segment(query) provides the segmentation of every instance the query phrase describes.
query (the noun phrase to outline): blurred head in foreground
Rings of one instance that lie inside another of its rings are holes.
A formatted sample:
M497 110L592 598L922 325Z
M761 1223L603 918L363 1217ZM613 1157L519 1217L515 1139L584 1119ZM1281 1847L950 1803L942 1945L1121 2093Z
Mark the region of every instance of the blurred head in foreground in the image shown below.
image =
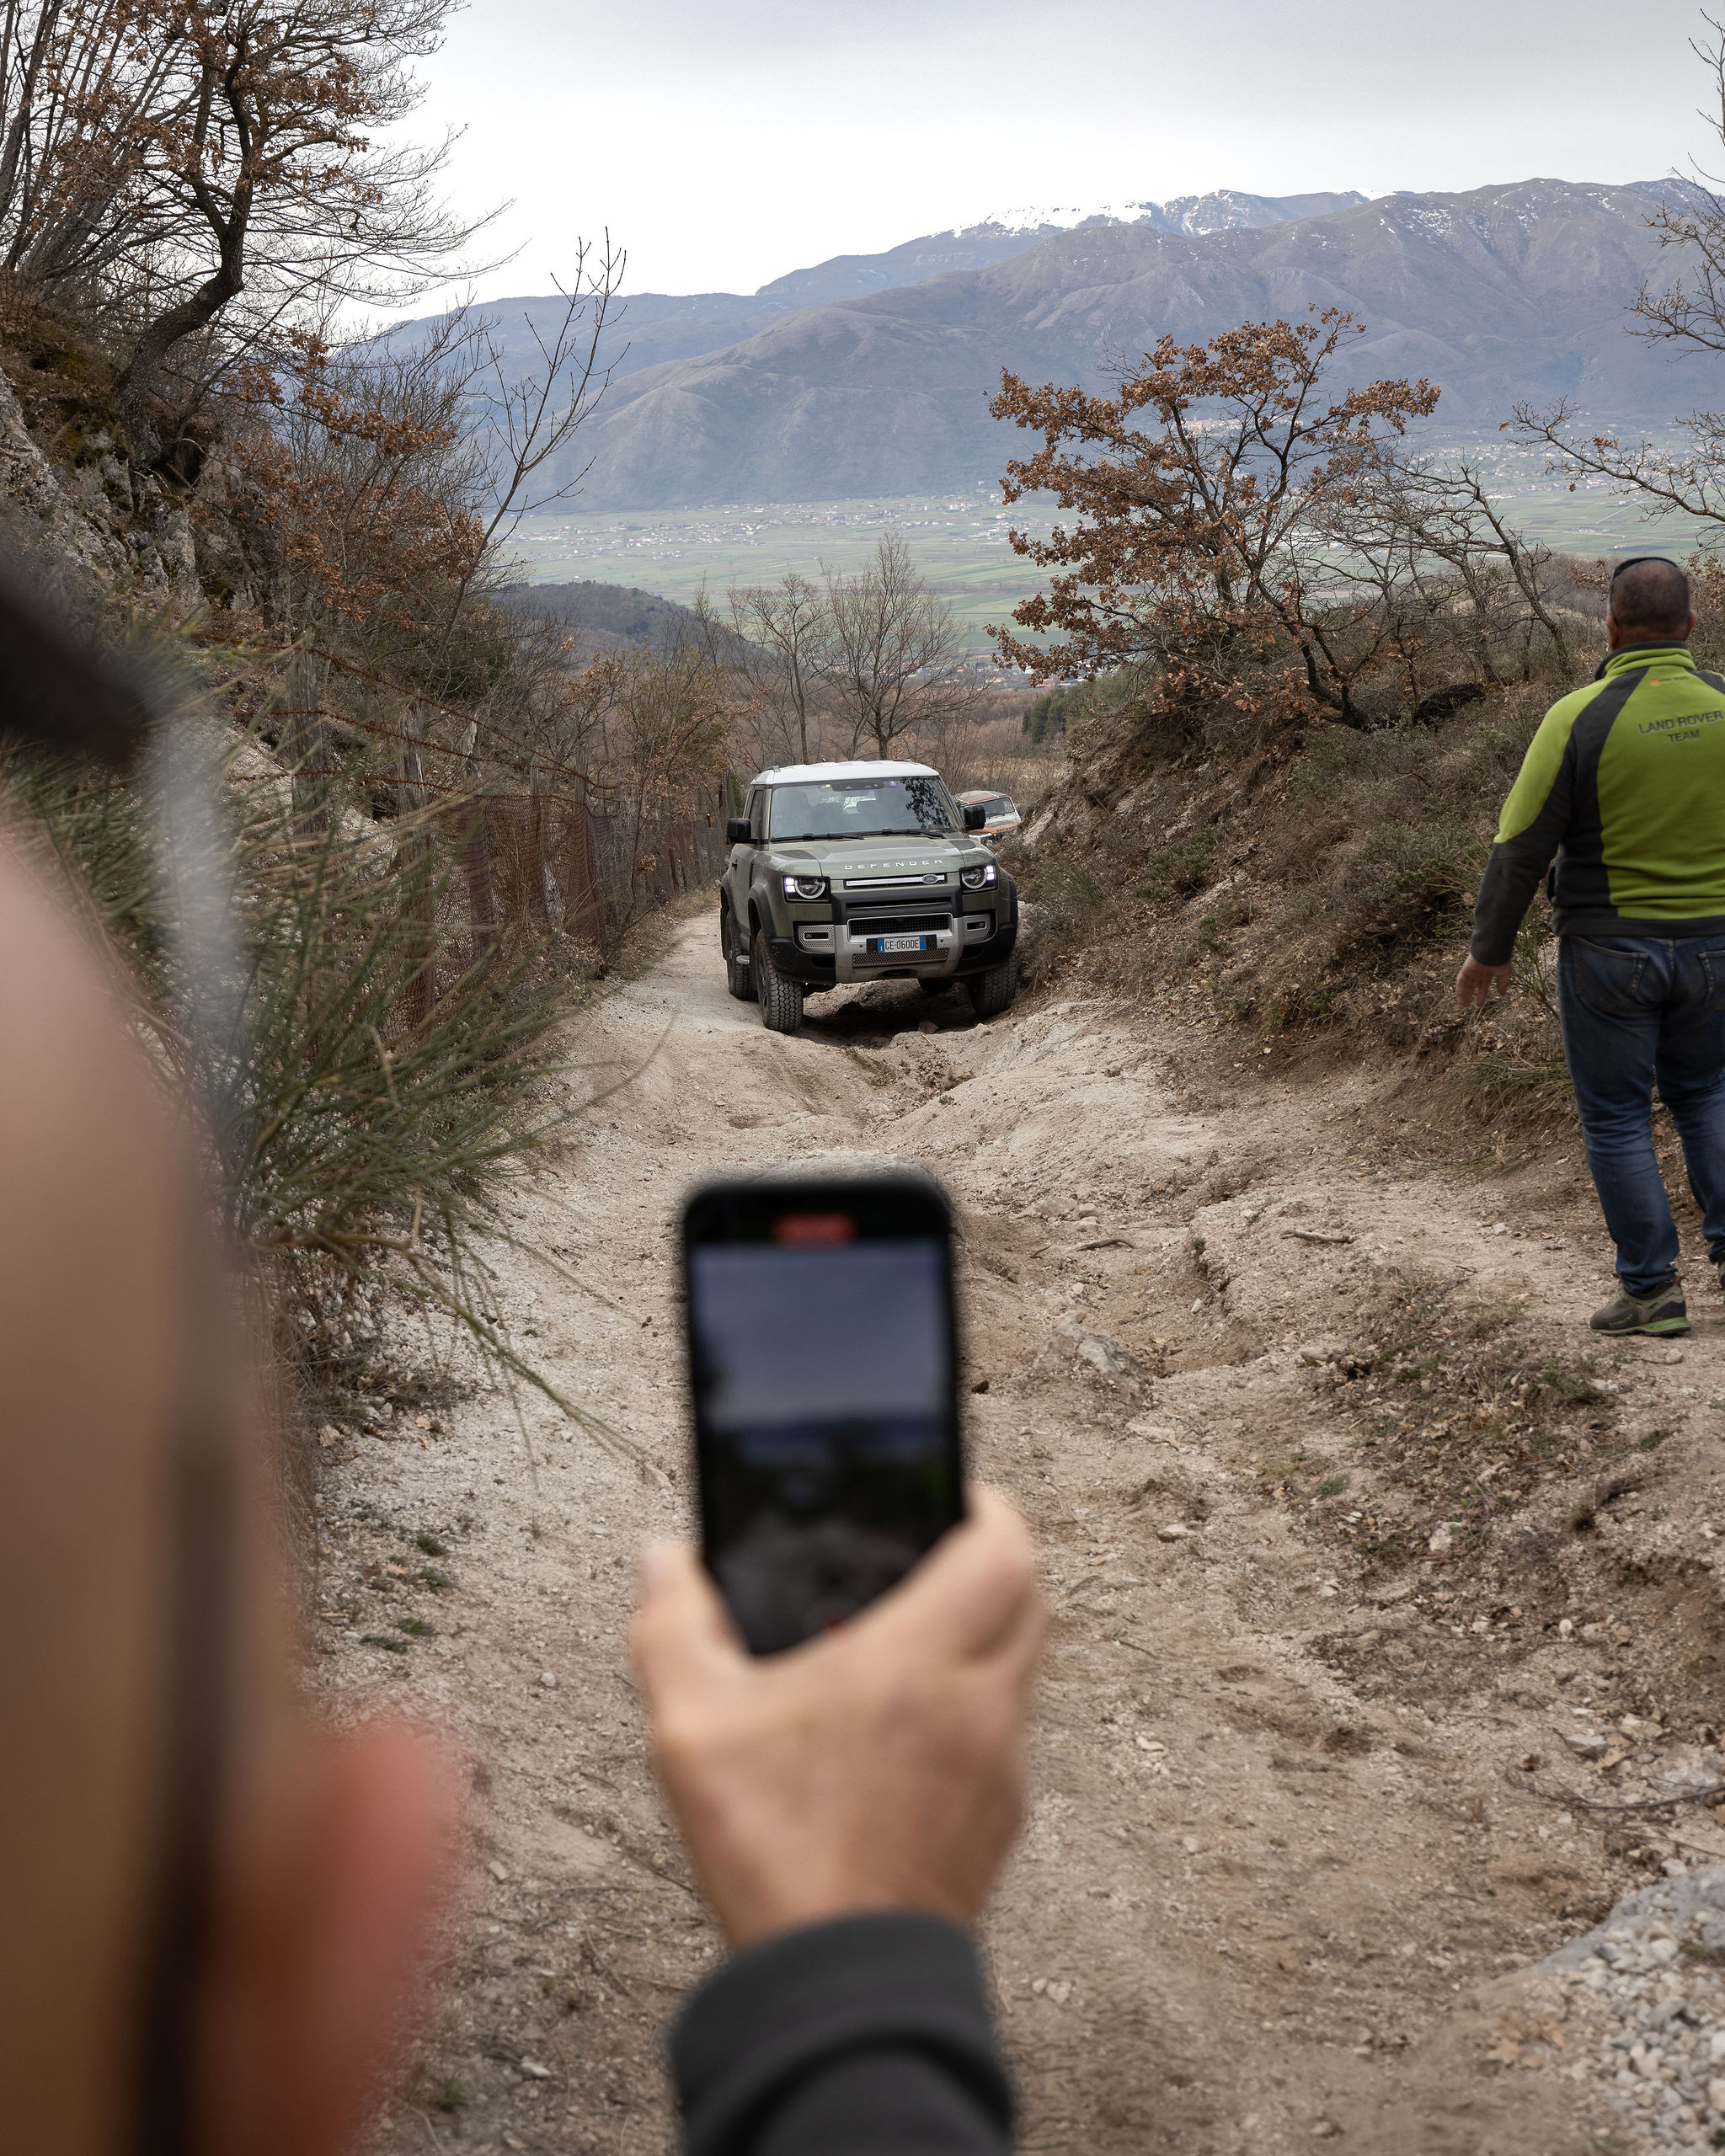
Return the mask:
M115 984L0 824L0 2083L7 2095L6 2144L39 2156L254 2152L312 2156L342 2147L361 2119L413 1988L452 1838L451 1786L434 1753L399 1726L334 1737L316 1729L296 1701L271 1528L269 1469L189 1150Z

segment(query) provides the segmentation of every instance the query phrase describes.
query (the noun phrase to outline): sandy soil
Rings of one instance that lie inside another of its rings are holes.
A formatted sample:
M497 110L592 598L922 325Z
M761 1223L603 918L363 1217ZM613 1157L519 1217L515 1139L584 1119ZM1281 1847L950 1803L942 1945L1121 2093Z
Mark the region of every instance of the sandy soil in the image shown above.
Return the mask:
M317 1596L320 1668L333 1695L409 1700L451 1724L471 1757L480 1846L448 1991L383 2147L638 2151L668 2143L660 2032L719 1951L650 1782L623 1651L635 1548L688 1524L680 1349L669 1228L688 1183L730 1166L904 1157L935 1169L962 1206L970 1444L978 1470L1010 1491L1035 1524L1055 1619L1038 1718L1035 1806L984 1942L1033 2149L1283 2151L1323 2141L1456 2154L1711 2145L1705 2105L1649 2140L1609 2114L1606 2067L1569 2025L1568 1994L1530 1966L1599 1919L1624 1890L1725 1854L1725 1830L1702 1806L1605 1812L1725 1774L1713 1742L1722 1622L1712 1562L1725 1516L1714 1433L1725 1333L1712 1278L1691 1257L1692 1337L1607 1351L1587 1380L1585 1315L1607 1284L1607 1250L1574 1158L1507 1182L1409 1165L1394 1086L1382 1076L1277 1075L1273 1056L1215 1075L1205 1042L1093 1004L1060 1002L976 1027L964 1002L894 983L824 1000L789 1041L728 998L709 919L682 926L663 961L583 1017L572 1075L595 1085L651 1061L515 1191L520 1233L562 1255L580 1289L507 1256L508 1310L550 1375L642 1448L641 1465L611 1455L530 1395L513 1403L458 1364L440 1392L399 1342L400 1374L331 1422Z

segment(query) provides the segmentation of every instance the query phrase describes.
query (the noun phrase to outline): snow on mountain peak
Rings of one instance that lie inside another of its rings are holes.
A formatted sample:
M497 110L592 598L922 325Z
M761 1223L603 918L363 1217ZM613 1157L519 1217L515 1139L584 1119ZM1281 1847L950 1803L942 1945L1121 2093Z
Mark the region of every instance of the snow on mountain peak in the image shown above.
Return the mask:
M1224 230L1257 228L1301 217L1330 215L1364 202L1367 198L1355 190L1270 198L1225 189L1160 201L1147 198L1102 203L1021 205L953 229L950 236L964 237L996 232L1032 237L1088 226L1140 227L1194 236Z
M1092 221L1114 224L1160 221L1162 205L1152 200L1129 203L1020 205L977 221L974 226L953 228L955 233L997 227L1007 232L1038 232L1047 228L1070 229Z

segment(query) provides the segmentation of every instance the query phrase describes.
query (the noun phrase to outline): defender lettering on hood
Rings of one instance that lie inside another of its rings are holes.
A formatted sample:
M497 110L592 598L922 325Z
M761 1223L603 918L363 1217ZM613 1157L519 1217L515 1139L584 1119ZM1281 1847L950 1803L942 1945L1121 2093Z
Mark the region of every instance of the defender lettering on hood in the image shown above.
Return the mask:
M729 820L730 853L720 889L720 941L731 995L758 1003L764 1025L782 1033L798 1030L807 995L875 981L913 979L931 995L963 983L977 1017L985 1019L1009 1007L1016 990L1017 889L995 851L972 835L983 820L980 808L960 809L937 771L919 763L888 760L792 766L761 773L747 788L745 814Z

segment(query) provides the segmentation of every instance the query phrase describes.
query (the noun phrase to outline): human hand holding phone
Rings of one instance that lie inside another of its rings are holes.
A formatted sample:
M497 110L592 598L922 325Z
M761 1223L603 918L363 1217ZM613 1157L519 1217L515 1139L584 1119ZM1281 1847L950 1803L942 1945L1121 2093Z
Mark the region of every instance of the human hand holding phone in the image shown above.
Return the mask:
M697 1553L686 1544L662 1545L648 1553L631 1646L651 1723L655 1764L703 1889L732 1945L743 1945L804 1924L869 1910L916 1909L966 1922L976 1916L1018 1828L1024 1801L1024 1720L1046 1621L1028 1534L1017 1512L995 1491L970 1489L967 1515L910 1574L852 1620L788 1652L759 1658L749 1653Z

